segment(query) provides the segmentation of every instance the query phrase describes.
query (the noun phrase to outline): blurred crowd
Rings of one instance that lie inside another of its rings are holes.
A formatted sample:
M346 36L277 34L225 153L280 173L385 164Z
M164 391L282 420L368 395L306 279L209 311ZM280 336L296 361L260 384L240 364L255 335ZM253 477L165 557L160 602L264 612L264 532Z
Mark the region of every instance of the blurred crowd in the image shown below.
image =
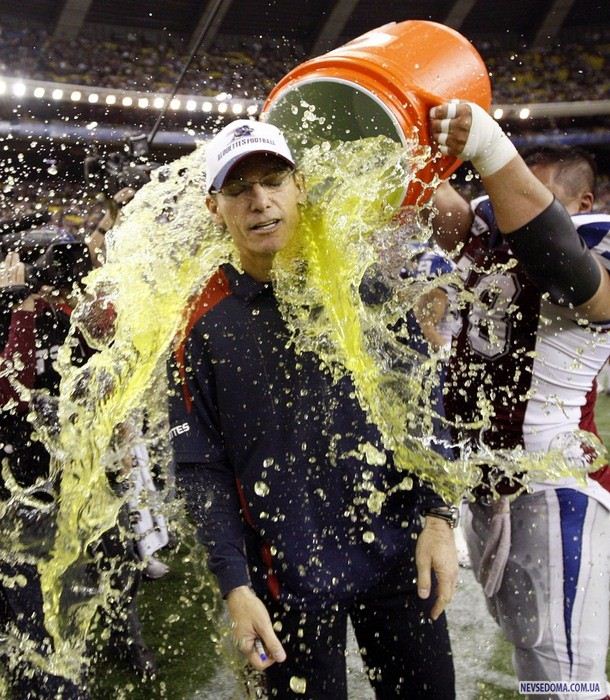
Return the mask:
M110 40L88 37L85 32L75 40L54 40L45 28L17 28L0 27L0 74L59 82L158 92L170 92L189 56L183 39L168 37L159 42L134 33ZM555 42L549 47L507 49L496 42L475 42L490 70L496 103L599 99L607 98L610 91L610 32L601 32L591 36ZM270 37L237 37L221 36L216 38L210 51L198 53L184 79L181 92L214 95L222 92L252 98L263 98L285 73L305 58L304 50L292 41Z
M494 100L498 103L594 100L607 99L610 92L610 30L579 38L575 37L549 46L506 50L493 42L478 46L489 69L494 91Z
M107 206L105 196L84 189L82 183L71 182L62 177L54 179L26 180L4 188L0 195L0 225L18 219L29 218L35 226L37 218L44 218L45 223L81 237L85 237L91 234L104 214Z
M0 27L0 74L58 82L156 92L170 92L188 58L187 46L178 39L166 38L162 43L134 34L112 40L96 40L84 35L70 41L53 39L45 29ZM285 73L304 58L304 52L294 43L265 37L244 37L240 38L218 37L211 52L199 51L184 79L181 89L181 93L214 95L223 92L253 98L262 98Z

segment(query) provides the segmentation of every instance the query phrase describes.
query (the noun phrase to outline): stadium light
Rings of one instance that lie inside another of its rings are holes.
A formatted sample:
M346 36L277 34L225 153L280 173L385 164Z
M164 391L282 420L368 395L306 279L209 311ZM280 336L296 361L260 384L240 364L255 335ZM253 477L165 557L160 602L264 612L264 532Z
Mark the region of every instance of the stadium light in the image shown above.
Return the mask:
M199 111L207 114L255 116L260 112L261 105L254 101L234 96L227 92L221 92L213 96L199 98L195 95L176 95L169 101L170 96L164 93L149 93L132 90L116 89L84 85L52 82L0 76L0 96L19 99L25 95L37 98L76 104L88 103L92 105L101 104L126 108L138 107L143 110L161 110L167 106L174 112L185 110L191 113Z
M0 75L0 99L19 100L24 96L45 100L75 104L86 102L92 105L100 103L125 108L138 107L143 110L161 110L166 107L170 96L166 93L149 93L142 91L33 80L15 76ZM610 115L610 99L542 103L516 104L494 104L490 112L496 120L520 120L523 124L526 120L542 118L547 119L561 117L586 117L600 115ZM260 114L262 103L245 97L235 96L227 92L221 92L214 96L176 95L170 105L172 111L184 110L193 113L199 111L207 115L216 114L223 116L239 115L254 117Z

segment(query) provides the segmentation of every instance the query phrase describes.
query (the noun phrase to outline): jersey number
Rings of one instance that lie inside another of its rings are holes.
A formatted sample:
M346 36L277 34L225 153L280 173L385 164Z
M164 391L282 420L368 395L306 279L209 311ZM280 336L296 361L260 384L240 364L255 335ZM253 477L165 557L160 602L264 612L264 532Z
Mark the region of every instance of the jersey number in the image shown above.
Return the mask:
M468 335L469 342L474 351L487 358L492 359L502 356L507 352L510 340L511 324L511 314L516 312L513 305L521 289L518 281L515 275L511 273L491 274L480 279L472 291L475 298L472 303L469 316Z

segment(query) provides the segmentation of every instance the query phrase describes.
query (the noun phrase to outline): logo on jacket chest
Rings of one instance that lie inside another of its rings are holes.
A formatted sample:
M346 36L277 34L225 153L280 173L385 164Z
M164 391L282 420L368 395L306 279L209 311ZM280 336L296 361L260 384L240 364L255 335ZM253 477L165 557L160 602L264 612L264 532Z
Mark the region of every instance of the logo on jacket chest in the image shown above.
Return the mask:
M50 347L36 349L35 353L36 363L36 374L40 375L44 374L52 369L52 363L55 362L58 356L59 349L60 345L53 345Z

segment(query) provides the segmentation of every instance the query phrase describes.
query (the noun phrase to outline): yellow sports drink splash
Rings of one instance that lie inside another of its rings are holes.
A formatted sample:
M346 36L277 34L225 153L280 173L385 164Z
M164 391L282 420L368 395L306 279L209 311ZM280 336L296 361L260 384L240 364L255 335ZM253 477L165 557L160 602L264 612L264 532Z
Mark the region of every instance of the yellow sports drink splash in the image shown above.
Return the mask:
M423 357L397 339L390 329L413 307L425 289L381 271L390 293L378 303L364 303L360 287L370 269L404 249L401 236L426 241L431 231L425 216L409 209L409 230L395 217L400 205L424 201L439 177L455 169L457 162L433 154L427 142L427 108L450 97L476 100L477 85L488 83L486 72L469 43L444 27L448 56L473 70L469 80L458 70L449 82L444 80L444 61L434 61L430 23L417 23L410 40L422 61L406 51L394 24L375 31L280 83L270 100L269 119L287 120L288 137L296 148L309 195L290 246L277 255L272 273L275 291L297 352L314 352L337 379L348 374L355 385L355 398L379 428L386 447L395 453L396 466L429 481L446 500L456 502L480 482L480 464L499 465L510 475L540 468L550 479L573 471L557 453L525 458L522 453L480 454L449 462L427 446L434 413L429 403L438 375L436 357ZM58 360L62 380L59 407L59 434L39 431L52 456L52 467L61 487L53 545L36 563L42 580L46 626L54 641L54 654L38 662L59 675L77 677L81 671L87 638L98 607L107 607L115 594L110 572L95 595L83 601L69 595L71 584L91 560L91 547L115 524L128 495L120 486L127 478L130 451L143 433L143 420L157 432L166 426L167 385L165 368L174 340L182 331L190 301L223 262L240 263L227 234L215 226L204 205L204 147L158 171L125 209L121 223L107 235L107 264L89 275L85 292L75 311L73 333L81 333L96 352L83 367L72 367L68 341ZM353 446L372 469L383 463L383 455L367 444ZM388 494L370 492L369 507L378 512ZM401 60L410 79L401 82L395 78ZM390 99L381 88L390 83L396 87ZM336 79L338 66L350 71ZM401 488L410 488L410 476L406 475ZM339 131L333 118L342 115Z
M262 118L283 130L293 150L306 164L318 149L330 148L330 144L352 144L355 154L359 143L382 138L403 148L408 165L395 185L389 181L384 201L391 207L401 204L408 209L425 204L441 178L446 178L460 165L456 158L443 156L431 146L428 115L430 107L454 99L473 101L488 111L491 104L491 87L486 66L472 44L455 30L433 22L415 20L383 25L330 52L298 65L273 88L264 106ZM522 456L472 454L467 462L457 461L448 466L432 450L423 456L410 437L432 432L431 410L421 411L439 381L435 358L415 361L418 376L402 377L388 369L397 362L386 355L401 356L395 339L385 332L382 319L391 325L416 304L418 295L405 290L384 304L373 319L357 295L357 283L366 268L385 255L384 249L401 250L406 259L409 239L427 240L431 232L428 222L409 211L413 223L400 246L401 232L397 217L378 222L377 243L370 249L371 234L341 241L342 223L346 218L355 231L370 222L371 202L377 195L372 173L353 171L339 157L334 175L312 171L311 192L324 188L324 177L332 177L335 184L334 199L324 202L324 207L311 208L304 224L303 254L310 279L306 287L323 296L319 303L331 315L325 320L340 323L329 346L326 330L305 315L285 310L298 327L297 344L319 353L332 345L335 355L325 357L330 367L346 368L355 380L359 399L383 433L388 447L395 451L398 465L433 480L436 489L449 501L457 502L467 486L476 484L479 465L503 461L505 471L512 472L511 464L522 461ZM481 397L481 428L490 410ZM466 304L469 295L462 290L461 301ZM363 248L356 252L358 241L366 241ZM456 272L452 283L462 284ZM553 460L540 457L546 465ZM289 299L289 284L284 289Z
M85 293L75 311L73 332L81 332L98 352L82 367L72 367L68 342L58 358L62 380L59 407L60 433L54 437L42 435L51 453L53 470L60 482L60 497L53 546L37 563L42 582L46 625L54 641L54 653L38 663L53 672L70 678L80 675L88 635L97 610L117 597L109 573L94 597L79 601L70 596L70 586L90 560L89 547L114 525L127 496L115 487L125 476L125 460L142 430L142 408L146 409L147 424L160 431L167 422L165 366L175 338L181 331L189 301L224 261L240 265L228 235L214 225L204 205L203 147L159 171L125 209L123 222L108 235L108 262L89 276ZM297 352L315 352L336 378L349 374L355 384L356 398L379 427L386 446L395 452L398 467L429 480L446 500L456 501L479 482L478 463L501 464L509 473L526 471L532 464L553 477L571 470L555 453L524 464L521 455L479 455L474 459L448 462L429 449L420 428L430 423L429 394L434 386L435 360L414 356L409 347L397 342L389 327L408 311L403 296L392 295L383 304L363 304L359 292L364 273L383 256L383 242L400 235L401 229L394 219L402 188L431 154L414 141L408 149L384 136L345 143L323 143L306 151L301 161L309 196L290 247L277 256L272 275L281 311L291 331ZM370 444L354 446L373 469L384 459ZM368 502L372 510L380 510L387 494L371 492ZM420 220L419 239L430 235L424 221ZM410 489L410 476L400 486Z

